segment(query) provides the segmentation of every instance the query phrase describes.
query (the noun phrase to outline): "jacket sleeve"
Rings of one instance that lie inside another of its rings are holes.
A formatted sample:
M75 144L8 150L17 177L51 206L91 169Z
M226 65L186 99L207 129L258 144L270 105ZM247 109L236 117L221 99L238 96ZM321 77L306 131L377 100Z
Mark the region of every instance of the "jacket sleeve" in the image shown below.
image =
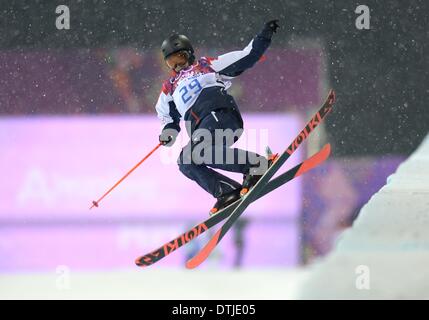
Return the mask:
M261 59L264 53L269 46L271 42L271 38L267 36L262 32L260 34L256 35L246 47L242 50L238 51L234 51L221 55L216 58L209 58L210 62L210 67L216 72L221 75L228 77L235 77L241 74L247 69L251 68L255 63Z
M157 112L158 117L161 121L162 130L167 129L174 129L180 132L180 124L179 126L181 116L177 109L175 104L171 95L163 90L160 94L157 102L155 107Z

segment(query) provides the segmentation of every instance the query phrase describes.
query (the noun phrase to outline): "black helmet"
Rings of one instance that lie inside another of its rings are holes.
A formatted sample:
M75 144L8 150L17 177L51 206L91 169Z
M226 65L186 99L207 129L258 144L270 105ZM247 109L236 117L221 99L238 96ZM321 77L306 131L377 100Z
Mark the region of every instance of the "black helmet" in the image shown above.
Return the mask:
M189 39L185 36L183 35L179 35L175 34L164 40L161 46L161 50L164 58L165 59L172 54L180 51L184 51L188 53L188 61L192 64L195 58L194 55L194 50Z

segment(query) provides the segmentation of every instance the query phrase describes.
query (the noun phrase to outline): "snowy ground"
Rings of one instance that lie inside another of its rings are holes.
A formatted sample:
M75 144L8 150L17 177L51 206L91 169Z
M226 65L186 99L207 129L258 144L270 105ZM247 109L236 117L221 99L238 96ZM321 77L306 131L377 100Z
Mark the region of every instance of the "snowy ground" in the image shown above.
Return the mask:
M220 271L197 271L158 269L152 269L117 272L99 272L71 273L68 286L58 276L55 272L48 274L0 275L0 299L208 299L212 300L225 299L292 299L296 296L298 286L305 273L283 270L233 271L224 272Z
M298 298L315 299L429 299L429 144L429 135L419 148L400 166L395 174L389 177L386 185L378 192L370 200L364 207L352 228L343 233L337 243L336 249L324 259L312 266L307 279L302 284Z
M66 279L55 272L42 274L0 274L0 299L23 298L46 299L307 299L429 299L429 136L416 152L398 168L397 172L389 178L387 183L363 208L353 227L346 231L338 241L336 248L332 253L306 270L282 270L220 271L205 269L193 271L172 269L133 269L125 271L107 272L71 272Z

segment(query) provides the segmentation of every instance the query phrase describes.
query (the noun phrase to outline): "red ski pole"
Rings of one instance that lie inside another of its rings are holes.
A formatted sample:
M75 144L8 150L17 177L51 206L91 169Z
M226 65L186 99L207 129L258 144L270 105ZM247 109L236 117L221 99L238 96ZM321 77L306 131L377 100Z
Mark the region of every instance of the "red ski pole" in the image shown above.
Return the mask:
M153 150L140 161L129 171L117 182L102 196L96 201L92 201L92 206L88 209L92 209L93 207L97 207L99 206L99 202L105 197L115 188L127 177L139 166L150 156L161 146L161 143L159 143Z

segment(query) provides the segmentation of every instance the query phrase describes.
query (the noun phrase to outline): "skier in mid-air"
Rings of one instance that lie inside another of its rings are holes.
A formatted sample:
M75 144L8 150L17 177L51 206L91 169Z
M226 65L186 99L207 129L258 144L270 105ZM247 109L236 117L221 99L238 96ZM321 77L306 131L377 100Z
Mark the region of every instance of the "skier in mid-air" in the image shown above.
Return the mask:
M214 196L217 200L209 214L215 214L244 195L255 185L262 175L261 168L266 171L275 159L236 148L230 149L231 145L238 140L239 134L232 139L211 139L210 145L212 157L211 161L200 163L193 161L192 152L196 146L204 140L197 133L199 129L205 129L214 136L216 130L225 130L229 129L233 132L240 132L243 128L243 121L238 107L232 96L225 91L231 86L230 80L252 67L262 56L270 44L273 35L279 27L278 20L273 20L266 23L263 28L243 50L226 53L215 58L203 57L197 60L194 55L194 50L188 38L183 35L172 35L162 43L161 49L165 62L172 72L171 78L163 83L162 90L156 105L156 110L162 122L163 128L159 138L161 144L167 146L173 145L180 130L179 121L183 118L187 123L187 129L190 139L188 145L184 147L178 159L179 169L187 177L195 181L205 190ZM242 184L212 169L214 168L244 174ZM214 160L216 153L227 154L227 151L232 151L234 156L232 163L225 160L225 156L221 162ZM250 159L258 159L257 163Z

